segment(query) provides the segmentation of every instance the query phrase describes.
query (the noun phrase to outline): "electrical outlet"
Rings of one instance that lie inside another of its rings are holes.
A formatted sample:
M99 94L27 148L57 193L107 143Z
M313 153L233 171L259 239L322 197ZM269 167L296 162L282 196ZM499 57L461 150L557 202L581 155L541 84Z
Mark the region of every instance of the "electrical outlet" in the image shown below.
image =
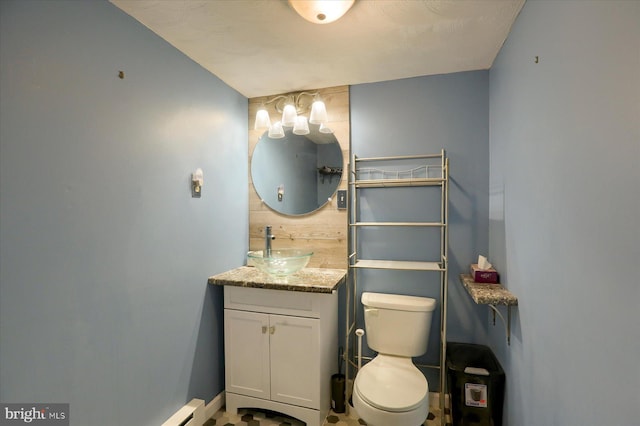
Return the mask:
M337 208L340 209L346 209L347 207L347 191L345 190L338 190L337 193Z

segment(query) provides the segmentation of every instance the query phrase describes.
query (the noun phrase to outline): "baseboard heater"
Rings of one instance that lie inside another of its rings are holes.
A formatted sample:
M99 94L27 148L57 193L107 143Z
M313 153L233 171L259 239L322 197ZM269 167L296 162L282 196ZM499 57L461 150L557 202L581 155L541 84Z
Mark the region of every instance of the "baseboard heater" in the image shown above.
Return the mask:
M191 401L182 407L166 421L161 426L202 426L206 420L205 417L205 408L204 401L199 399L192 399Z

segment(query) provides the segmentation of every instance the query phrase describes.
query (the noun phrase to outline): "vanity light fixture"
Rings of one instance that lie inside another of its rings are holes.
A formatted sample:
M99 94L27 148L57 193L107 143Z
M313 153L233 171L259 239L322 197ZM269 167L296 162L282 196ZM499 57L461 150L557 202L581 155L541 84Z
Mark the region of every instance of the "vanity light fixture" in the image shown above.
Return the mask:
M297 112L295 106L291 102L287 102L284 107L282 114L282 125L288 127L292 127L295 125L297 118Z
M279 139L284 138L285 135L283 127L281 122L279 121L270 126L269 128L268 137L274 139Z
M266 128L267 128L271 127L271 123L269 115L263 105L258 111L256 115L255 125L255 129Z
M309 128L307 118L304 116L300 115L296 117L294 126L293 127L293 133L297 135L305 135L310 133L310 129Z
M319 131L323 133L334 133L327 125L328 118L325 104L324 103L317 92L302 92L282 95L278 95L262 103L257 112L254 126L254 130L269 129L268 136L273 139L284 138L284 127L292 127L295 135L305 135L310 133L309 127L309 123L320 126ZM272 124L265 105L274 104L276 111L282 114L282 119ZM310 110L309 118L300 114L305 113Z
M321 123L319 127L319 132L321 133L328 134L332 134L333 132L333 130L324 123Z
M324 102L320 101L321 100L317 100L313 102L309 119L309 123L321 125L327 122L327 115L326 108Z
M294 10L307 21L317 24L327 24L335 21L339 19L351 8L355 1L356 0L289 0L289 3Z

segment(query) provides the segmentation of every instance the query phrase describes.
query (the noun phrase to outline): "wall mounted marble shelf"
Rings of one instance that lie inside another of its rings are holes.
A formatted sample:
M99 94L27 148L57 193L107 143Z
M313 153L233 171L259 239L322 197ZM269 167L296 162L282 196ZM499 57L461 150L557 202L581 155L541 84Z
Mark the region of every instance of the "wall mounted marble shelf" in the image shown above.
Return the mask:
M493 317L493 323L495 326L495 318L497 314L506 326L506 332L507 344L510 345L510 338L511 306L518 306L518 298L499 284L476 283L469 274L460 274L460 281L471 297L476 304L482 304L487 305L492 309ZM496 307L500 305L506 306L507 312L507 320Z

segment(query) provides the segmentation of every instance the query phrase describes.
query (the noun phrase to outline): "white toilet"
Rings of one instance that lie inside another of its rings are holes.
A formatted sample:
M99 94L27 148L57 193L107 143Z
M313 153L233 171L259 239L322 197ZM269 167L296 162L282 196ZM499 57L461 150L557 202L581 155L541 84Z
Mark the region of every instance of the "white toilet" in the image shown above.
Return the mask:
M432 315L437 302L431 298L364 292L362 297L368 346L379 353L375 358L360 369L355 379L353 393L353 403L358 416L370 426L417 426L422 424L429 414L428 385L426 378L413 363L412 358L426 353Z

